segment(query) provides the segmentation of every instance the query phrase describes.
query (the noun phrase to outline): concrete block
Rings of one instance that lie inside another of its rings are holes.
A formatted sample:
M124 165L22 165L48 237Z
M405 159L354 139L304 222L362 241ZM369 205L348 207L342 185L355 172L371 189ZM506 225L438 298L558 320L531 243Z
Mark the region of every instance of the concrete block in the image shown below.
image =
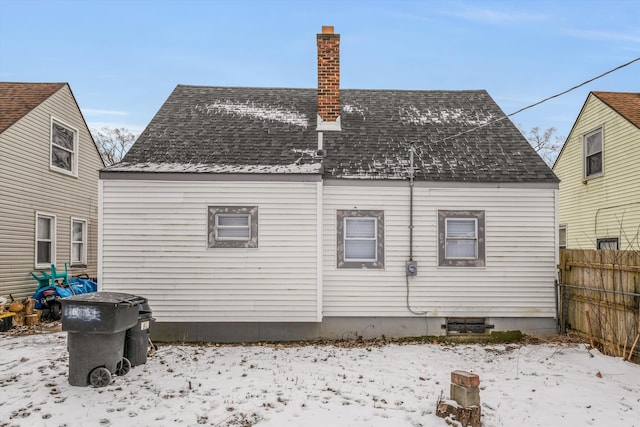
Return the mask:
M479 376L476 374L461 370L451 371L451 383L467 387L479 387L480 381Z
M451 400L455 400L459 405L465 408L468 408L472 406L479 406L480 402L479 387L466 387L455 384L451 384L450 392Z

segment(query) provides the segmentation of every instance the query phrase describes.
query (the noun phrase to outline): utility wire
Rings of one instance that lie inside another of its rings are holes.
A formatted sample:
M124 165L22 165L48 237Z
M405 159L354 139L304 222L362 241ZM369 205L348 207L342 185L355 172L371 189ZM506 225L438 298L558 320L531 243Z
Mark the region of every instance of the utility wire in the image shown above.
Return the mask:
M628 62L618 66L601 74L557 94L551 96L522 108L501 118L489 121L483 124L451 136L446 137L436 142L442 142L469 133L487 126L504 120L517 114L553 99L561 96L581 87L605 76L618 70L628 66L640 60L640 56Z

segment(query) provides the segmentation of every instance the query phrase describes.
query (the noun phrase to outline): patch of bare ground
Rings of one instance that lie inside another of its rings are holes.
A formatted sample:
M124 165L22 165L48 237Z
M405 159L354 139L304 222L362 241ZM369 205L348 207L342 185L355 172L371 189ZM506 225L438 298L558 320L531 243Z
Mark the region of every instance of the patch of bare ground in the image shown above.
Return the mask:
M42 322L36 325L32 326L16 326L4 332L0 332L0 336L21 336L41 334L60 332L62 331L62 325L60 321L53 322Z
M492 340L488 342L480 335L475 339L471 339L461 342L452 341L446 336L435 336L392 338L384 337L369 339L358 338L352 339L319 339L303 341L290 341L274 342L270 341L226 343L195 342L173 342L161 343L158 345L173 345L219 347L256 346L260 347L283 348L318 346L332 346L340 348L365 348L382 347L392 344L400 345L423 344L432 344L448 346L453 346L465 344L475 344L486 345L505 344L509 347L517 348L523 345L546 344L558 344L575 345L587 342L584 338L574 334L565 335L548 335L542 336L524 335L516 341L508 340Z

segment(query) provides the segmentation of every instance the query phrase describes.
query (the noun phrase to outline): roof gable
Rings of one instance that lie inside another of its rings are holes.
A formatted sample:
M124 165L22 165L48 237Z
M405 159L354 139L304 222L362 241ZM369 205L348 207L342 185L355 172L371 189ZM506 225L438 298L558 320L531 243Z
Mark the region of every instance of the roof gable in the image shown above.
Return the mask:
M599 91L591 93L623 117L640 129L640 93L628 92L602 92Z
M120 164L109 167L106 171L129 171L241 173L323 173L324 178L357 179L403 179L408 176L410 142L416 147L415 166L417 179L436 181L496 182L558 182L556 178L486 91L448 91L340 90L342 131L323 132L323 147L327 153L324 159L317 158L318 136L316 129L317 89L203 87L178 85Z
M0 133L3 132L35 108L65 85L67 83L26 83L0 82Z

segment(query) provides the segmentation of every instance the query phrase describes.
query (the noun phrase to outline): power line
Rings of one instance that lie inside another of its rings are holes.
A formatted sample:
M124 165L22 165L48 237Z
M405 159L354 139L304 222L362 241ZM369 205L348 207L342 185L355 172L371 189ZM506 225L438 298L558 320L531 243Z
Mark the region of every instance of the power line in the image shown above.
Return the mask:
M569 89L557 94L551 96L540 101L520 109L512 113L507 115L509 117L517 114L521 112L543 103L557 97L561 96L585 85L603 77L609 74L625 67L635 62L640 61L640 56L626 63L616 67L597 76L575 86Z
M451 136L446 137L436 142L441 142L464 135L487 126L504 120L517 114L553 99L561 96L592 82L618 70L628 66L640 60L640 56L628 62L618 66L599 75L583 82L564 91L551 96L522 108L501 118L489 121L483 124Z

